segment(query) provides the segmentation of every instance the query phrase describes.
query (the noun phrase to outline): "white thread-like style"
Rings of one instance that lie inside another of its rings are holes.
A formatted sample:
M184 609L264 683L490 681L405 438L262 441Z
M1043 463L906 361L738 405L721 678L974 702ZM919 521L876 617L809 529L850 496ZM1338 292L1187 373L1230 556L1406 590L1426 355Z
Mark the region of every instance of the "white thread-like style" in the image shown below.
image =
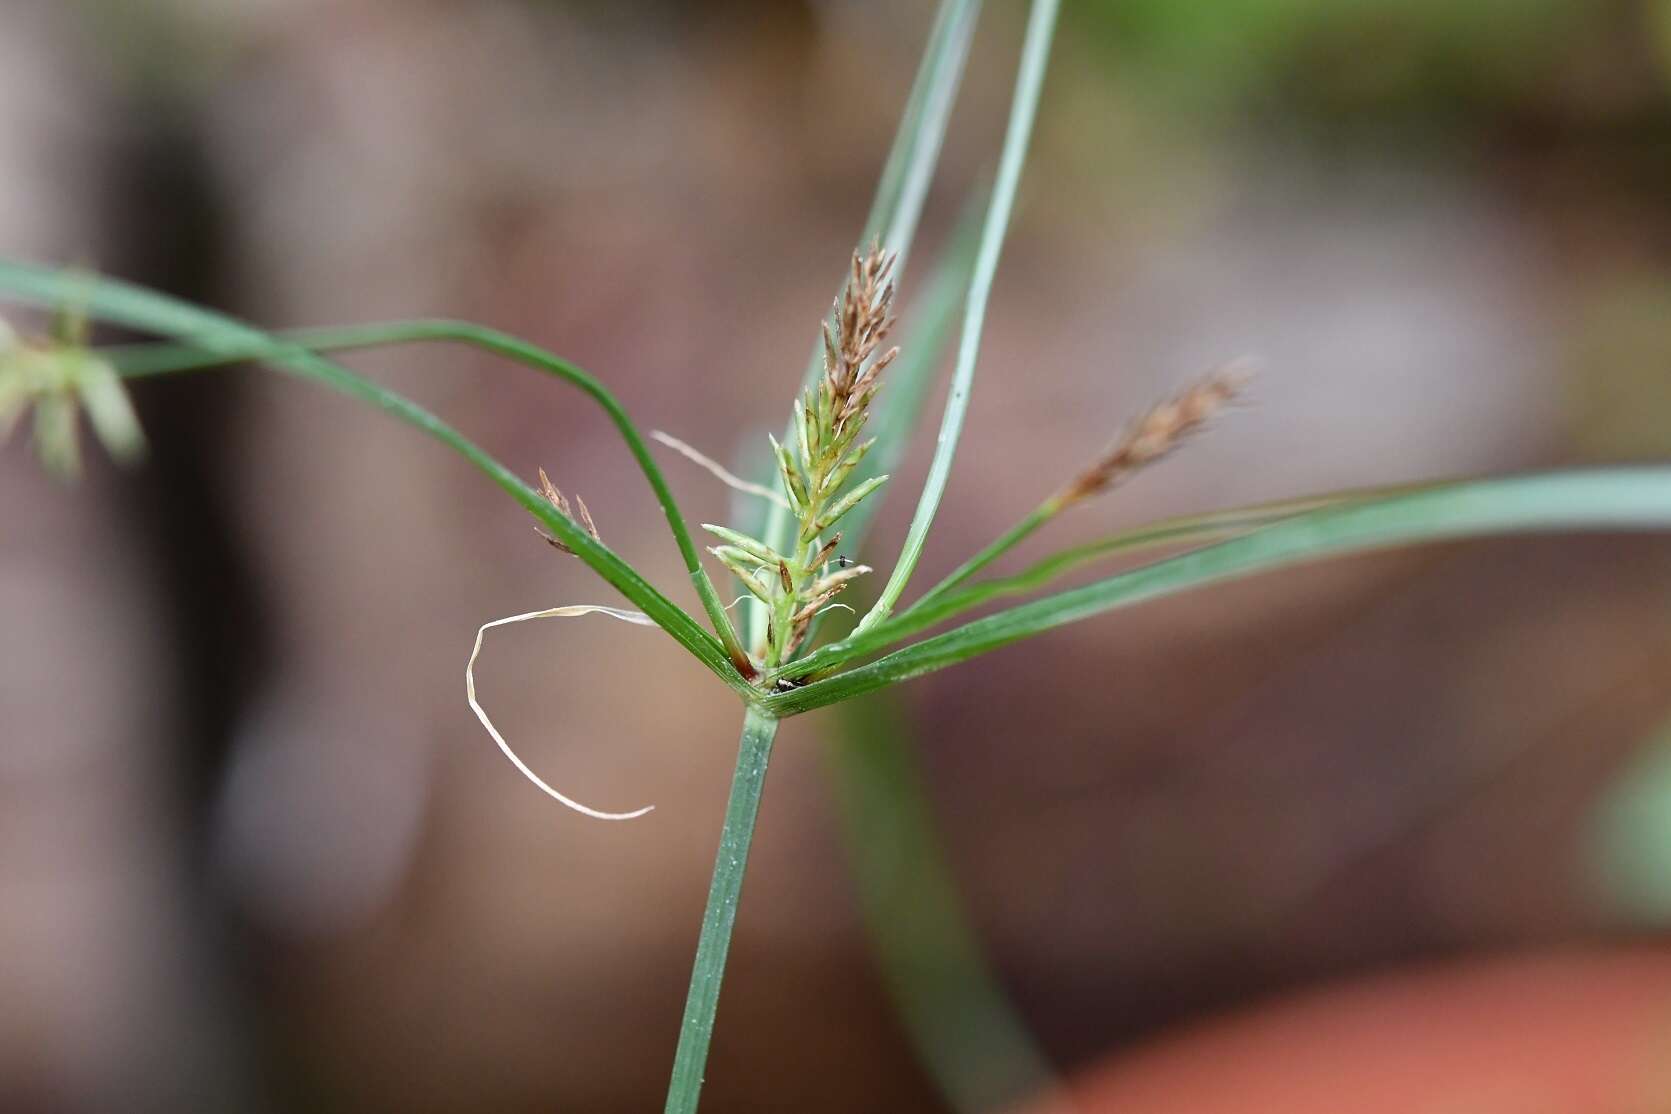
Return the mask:
M680 439L660 430L652 430L650 436L656 441L678 452L694 463L708 471L729 487L742 493L764 498L787 510L789 506L786 498L779 492L769 487L751 482L735 475L716 461Z
M502 752L523 776L548 795L567 807L584 815L601 820L630 820L644 815L653 810L654 805L623 813L604 812L587 807L558 791L533 772L516 754L493 724L477 699L473 669L482 648L485 631L490 628L543 618L570 617L597 613L636 625L657 626L653 619L641 612L624 610L600 605L571 605L516 615L488 622L479 628L466 670L466 686L469 705Z

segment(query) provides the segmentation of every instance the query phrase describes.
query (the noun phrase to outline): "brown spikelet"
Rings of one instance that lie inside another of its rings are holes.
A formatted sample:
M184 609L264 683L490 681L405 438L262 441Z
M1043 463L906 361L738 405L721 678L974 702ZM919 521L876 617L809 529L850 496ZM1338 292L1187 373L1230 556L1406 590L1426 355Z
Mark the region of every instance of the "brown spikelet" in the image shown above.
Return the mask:
M819 569L834 556L840 544L843 534L838 531L827 541L808 563L808 568Z
M1171 399L1156 406L1127 426L1103 455L1054 498L1059 508L1116 488L1140 470L1164 458L1198 432L1235 400L1251 376L1247 366L1239 363L1220 370Z
M874 442L861 439L883 373L898 355L898 349L884 345L894 325L896 256L875 244L854 253L846 282L822 328L823 374L795 401L791 438L772 442L787 505L797 520L793 546L760 567L760 577L770 579L769 567L777 572L768 603L774 608L762 661L772 667L786 661L807 636L820 610L852 579L870 570L860 567L845 569L834 578L824 576L825 567L836 553L841 535L828 536L840 519L888 479L884 476L862 476L858 469ZM862 477L849 488L847 482L857 474Z
M824 325L825 375L822 387L834 430L839 433L854 415L863 411L878 384L879 374L897 357L897 347L876 355L894 325L893 306L895 289L890 277L897 257L874 244L867 251L853 255L850 279L834 306L835 330Z
M588 535L601 542L601 537L587 506L579 496L574 496L574 507L553 483L541 467L538 471L541 495L563 516L577 523ZM553 547L567 554L575 555L575 551L563 542L542 530L536 531Z

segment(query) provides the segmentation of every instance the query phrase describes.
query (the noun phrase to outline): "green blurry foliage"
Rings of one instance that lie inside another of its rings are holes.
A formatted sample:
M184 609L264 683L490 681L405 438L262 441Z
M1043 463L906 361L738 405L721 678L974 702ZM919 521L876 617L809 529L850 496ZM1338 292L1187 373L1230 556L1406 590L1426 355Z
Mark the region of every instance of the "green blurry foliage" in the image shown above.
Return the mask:
M1592 829L1591 865L1594 879L1608 908L1634 922L1659 928L1671 923L1671 726L1667 728L1633 760L1614 785L1595 814Z
M1662 354L1671 353L1671 283L1659 274L1638 271L1616 276L1591 294L1576 323L1566 383L1572 435L1580 454L1593 459L1659 459L1671 454L1671 379Z
M1619 21L1637 19L1617 6L1581 0L1214 0L1209 4L1168 0L1091 0L1076 6L1079 37L1102 52L1113 69L1185 111L1216 113L1263 105L1302 105L1324 117L1332 113L1449 114L1492 108L1544 95L1575 44L1612 33Z

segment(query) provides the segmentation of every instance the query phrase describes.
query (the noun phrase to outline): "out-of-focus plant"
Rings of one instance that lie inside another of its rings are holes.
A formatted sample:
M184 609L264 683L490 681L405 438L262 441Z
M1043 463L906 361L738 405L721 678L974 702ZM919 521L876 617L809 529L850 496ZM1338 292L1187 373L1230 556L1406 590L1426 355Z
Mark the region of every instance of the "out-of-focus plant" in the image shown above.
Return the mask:
M1652 39L1661 68L1669 80L1671 80L1671 0L1658 0L1649 7Z
M1622 274L1605 276L1587 291L1575 321L1564 380L1572 440L1585 459L1661 459L1671 451L1671 379L1662 366L1644 365L1637 354L1671 351L1671 285L1662 274L1629 270Z
M1589 851L1593 878L1604 902L1631 920L1653 928L1671 924L1671 862L1666 849L1671 846L1671 727L1662 727L1656 738L1650 740L1621 773L1602 800L1591 825Z
M997 979L966 913L956 882L943 854L914 751L914 741L894 692L884 692L842 704L832 726L827 760L842 819L844 840L863 914L885 986L923 1065L952 1109L969 1114L1012 1107L1057 1088L1053 1071Z
M1631 354L1666 350L1671 343L1671 284L1655 272L1630 270L1593 292L1580 315L1566 373L1573 440L1584 455L1612 458L1659 458L1671 451L1671 381L1660 368L1636 366ZM1644 737L1601 795L1588 820L1588 869L1594 890L1605 908L1637 926L1662 929L1671 922L1671 724L1668 720ZM1664 619L1671 623L1671 601L1665 601Z
M170 344L95 349L79 334L6 349L0 368L11 408L47 404L54 429L75 418L67 404L84 405L109 438L113 382L99 367L133 378L254 360L325 384L407 422L462 455L535 517L552 543L586 564L638 610L608 612L661 628L738 697L744 711L741 738L668 1095L668 1112L695 1111L768 759L780 719L872 692L1062 626L1146 600L1323 557L1450 538L1535 531L1663 529L1671 525L1671 467L1610 469L1459 482L1382 492L1346 493L1157 523L1055 555L1009 577L984 576L988 565L1055 517L1116 486L1170 451L1226 404L1239 385L1235 376L1215 375L1138 418L1056 495L946 579L908 602L905 595L931 532L957 449L976 372L988 300L1021 177L1057 18L1058 0L1032 3L1003 150L969 253L954 251L928 288L940 307L961 304L954 367L929 472L908 531L874 603L844 635L819 643L818 621L857 572L843 566L837 532L860 521L883 482L876 463L896 453L908 423L886 421L889 377L918 393L934 362L936 313L924 312L923 337L908 336L897 359L889 345L896 297L980 9L977 0L943 0L859 247L797 396L789 429L776 450L780 485L762 530L717 526L721 561L760 602L737 630L638 427L601 382L566 361L512 336L463 322L425 321L276 335L147 290L18 262L0 263L0 294L46 307L84 306L89 316L167 337ZM601 539L584 508L547 483L535 489L435 415L327 357L335 351L426 340L477 346L565 381L597 402L625 440L663 510L711 629L677 605ZM1120 551L1217 542L1068 590L1042 594L1065 571ZM1036 598L969 620L970 611L1019 594ZM41 365L80 371L67 379L40 374ZM872 414L878 439L865 440Z
M1225 0L1210 4L1181 4L1163 0L1092 0L1077 11L1077 30L1113 60L1116 74L1137 75L1144 88L1192 109L1211 111L1274 101L1302 102L1315 111L1380 109L1445 113L1497 105L1549 93L1553 74L1580 34L1622 17L1620 10L1576 0Z
M61 313L51 336L37 340L21 338L8 324L0 320L0 439L33 408L33 442L44 469L63 478L74 478L81 470L77 412L84 410L99 441L118 460L131 463L143 456L144 440L129 399L112 364L87 347L87 322L78 313Z

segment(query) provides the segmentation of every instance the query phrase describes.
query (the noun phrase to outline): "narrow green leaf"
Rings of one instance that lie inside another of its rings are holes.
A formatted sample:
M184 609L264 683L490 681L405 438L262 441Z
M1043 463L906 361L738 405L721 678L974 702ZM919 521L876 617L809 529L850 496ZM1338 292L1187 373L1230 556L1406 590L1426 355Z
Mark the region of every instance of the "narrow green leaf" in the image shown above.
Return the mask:
M1597 802L1588 823L1588 857L1593 882L1607 905L1641 928L1662 931L1671 921L1671 858L1666 853L1671 844L1671 725L1662 724L1630 757Z
M909 312L900 356L889 370L886 389L874 410L873 438L877 447L853 473L860 481L874 475L897 472L924 411L938 369L942 366L954 333L953 326L971 279L980 241L988 192L978 189L966 204L950 245ZM884 492L850 512L844 529L851 549L862 550L869 527L888 494Z
M776 672L770 680L799 677L829 671L887 648L899 641L994 600L1035 593L1075 568L1113 556L1225 540L1300 514L1328 506L1343 506L1443 487L1445 482L1379 486L1158 520L1052 554L1016 574L982 581L955 591L926 594L886 622L839 642L824 646Z
M881 596L858 625L861 631L885 620L891 614L914 571L948 481L967 410L992 283L996 273L1032 131L1059 7L1059 0L1034 0L1024 43L1007 133L967 300L957 362L930 471L901 552Z
M881 177L859 245L878 238L885 250L897 254L896 273L903 273L957 96L981 7L981 0L942 0Z
M1671 527L1671 466L1555 473L1448 484L1409 494L1299 514L1238 538L1012 608L909 646L872 663L769 699L768 704L780 715L795 714L930 672L1053 628L1136 603L1321 558L1447 539L1533 532L1608 530L1661 530Z
M980 582L957 591L921 599L886 622L819 649L777 671L770 680L792 679L817 673L825 673L885 649L909 637L994 600L1036 592L1073 569L1111 556L1227 539L1320 506L1351 501L1349 497L1276 503L1242 509L1162 520L1053 554L1015 575Z
M980 0L942 0L856 249L878 238L885 249L897 254L896 274L903 274L962 79L981 6ZM778 547L788 543L788 515L784 508L769 507L762 537ZM822 364L823 341L816 340L802 380L808 387L818 381ZM750 618L750 642L757 642L764 633L765 616L755 615Z
M931 805L913 759L911 739L890 692L842 705L834 745L823 748L836 789L837 810L866 922L888 987L924 1064L955 1109L966 1111L997 1109L1044 1090L1051 1074L995 979L961 903L956 882L935 837ZM978 250L987 196L983 187L966 203L949 245L907 313L901 350L874 411L875 448L853 474L858 478L898 471L945 357ZM842 526L847 551L862 551L867 531L891 489L881 489L847 514Z
M53 269L0 260L0 294L48 308L64 304L65 299L85 292L90 313L97 318L186 341L194 347L244 360L251 351L267 352L262 360L292 374L313 379L373 405L418 428L453 449L499 485L592 568L736 690L751 695L754 691L736 670L723 646L607 547L569 521L512 472L436 416L407 399L309 351L287 344L239 321L117 280L102 279L92 288ZM445 322L448 331L460 328Z
M151 344L126 346L100 350L128 378L221 366L242 360L273 361L280 355L311 352L337 351L406 343L453 342L478 348L572 383L594 400L610 418L651 487L663 511L689 575L716 632L735 664L746 660L715 587L703 569L681 511L644 440L624 408L600 381L571 363L517 337L471 323L440 319L431 319L327 329L298 330L276 335L262 334L260 343L229 338L208 350L196 343L183 345ZM174 335L192 337L193 330L175 330Z
M912 608L927 606L947 594L1024 541L1058 513L1058 508L1048 501L1027 514L1022 520L927 591L913 604Z

